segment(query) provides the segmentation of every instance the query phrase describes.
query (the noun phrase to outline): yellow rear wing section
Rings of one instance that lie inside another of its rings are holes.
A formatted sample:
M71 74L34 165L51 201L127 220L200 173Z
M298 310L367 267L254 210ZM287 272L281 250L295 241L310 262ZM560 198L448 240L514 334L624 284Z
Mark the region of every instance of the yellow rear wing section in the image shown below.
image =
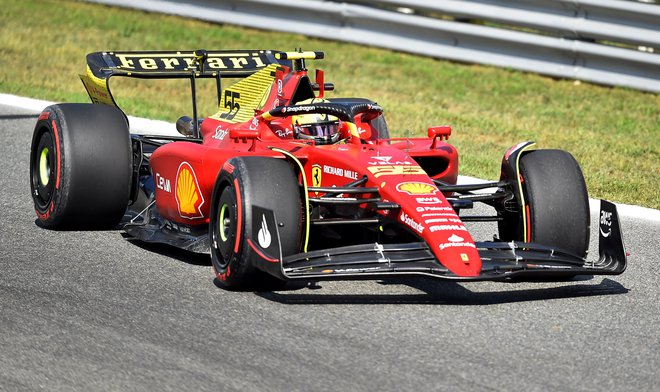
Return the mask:
M142 51L98 52L87 54L87 73L79 75L92 102L117 106L110 89L109 82L110 78L114 76L160 79L187 78L193 80L197 78L216 78L218 87L218 101L220 101L221 79L225 77L238 78L247 77L273 64L291 66L291 61L286 59L279 59L274 56L278 51L264 50L223 50L205 51Z
M210 117L220 120L231 123L245 122L254 117L254 111L258 109L262 109L267 99L276 75L277 64L271 64L265 68L236 83L224 90L224 104L222 104L219 112Z
M262 110L271 92L271 88L276 78L276 70L281 65L272 63L259 71L225 89L223 93L223 100L220 104L220 111L210 117L212 118L231 123L245 122L253 118L255 114L255 110ZM324 52L316 51L299 51L297 52L275 52L274 55L278 62L288 62L293 61L294 69L304 69L304 60L324 59Z

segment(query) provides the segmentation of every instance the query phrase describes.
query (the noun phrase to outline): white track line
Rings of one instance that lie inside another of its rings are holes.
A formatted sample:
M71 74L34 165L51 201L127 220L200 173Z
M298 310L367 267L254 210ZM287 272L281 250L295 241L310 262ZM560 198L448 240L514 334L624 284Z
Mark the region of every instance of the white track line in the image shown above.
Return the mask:
M175 124L159 120L154 120L132 116L128 116L131 132L138 134L163 135L168 135L181 136L176 130ZM47 106L55 104L55 102L41 100L0 93L0 105L10 106L34 112L39 113Z
M159 120L154 120L132 116L128 116L130 125L131 132L140 134L163 135L179 135L175 128L175 124ZM39 113L47 106L54 104L53 102L0 93L0 105L10 106ZM616 202L618 211L621 216L660 222L660 210L653 209L639 206L617 203ZM459 183L463 183L486 182L486 180L465 176L459 176ZM598 199L590 199L590 207L592 211L597 211L600 207Z
M632 218L649 220L652 221L660 222L660 210L653 209L639 206L620 203L616 203L618 212L620 216L624 216ZM459 176L458 183L465 184L469 183L490 182L490 181L467 176ZM600 210L600 199L589 199L590 208L591 212Z

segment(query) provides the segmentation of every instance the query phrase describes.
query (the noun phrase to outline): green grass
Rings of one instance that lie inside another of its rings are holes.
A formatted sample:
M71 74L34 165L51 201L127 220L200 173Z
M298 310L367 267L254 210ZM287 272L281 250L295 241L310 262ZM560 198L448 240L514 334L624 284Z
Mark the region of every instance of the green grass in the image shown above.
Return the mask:
M85 71L85 55L90 52L107 50L260 49L290 50L297 47L326 51L326 59L309 65L326 69L326 80L336 83L335 96L359 96L372 98L384 106L393 136L423 135L430 125L449 124L453 126L452 142L461 152L461 174L493 179L498 178L501 156L508 147L522 140L535 140L540 148L562 148L572 153L582 165L591 197L606 198L619 202L660 208L660 95L549 78L536 75L484 66L459 64L373 48L309 38L305 36L247 29L69 1L0 0L0 92L62 102L88 102L86 93L77 75ZM134 81L117 78L112 81L114 95L129 114L173 121L180 115L190 113L189 85L183 81ZM203 115L215 111L212 83L204 83L202 95L209 96L201 106Z

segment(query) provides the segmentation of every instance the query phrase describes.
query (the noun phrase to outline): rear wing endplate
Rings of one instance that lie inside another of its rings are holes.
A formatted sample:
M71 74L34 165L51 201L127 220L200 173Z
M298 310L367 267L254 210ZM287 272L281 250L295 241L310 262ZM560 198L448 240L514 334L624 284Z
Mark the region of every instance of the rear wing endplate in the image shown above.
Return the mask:
M80 76L92 102L117 106L109 87L109 79L113 76L120 76L138 78L170 79L183 78L191 79L192 84L196 78L213 78L217 79L218 100L220 99L221 77L241 78L246 77L272 64L280 64L291 67L291 61L286 59L278 59L274 56L277 51L265 50L199 50L195 51L141 51L97 52L88 54L86 58L87 62L87 73Z

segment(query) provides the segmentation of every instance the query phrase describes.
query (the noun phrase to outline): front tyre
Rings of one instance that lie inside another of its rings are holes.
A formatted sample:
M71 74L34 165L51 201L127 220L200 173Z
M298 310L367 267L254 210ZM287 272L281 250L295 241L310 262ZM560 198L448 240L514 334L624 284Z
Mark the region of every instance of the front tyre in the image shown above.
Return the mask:
M525 205L521 206L518 214L503 213L504 221L499 223L499 235L504 240L514 240L537 243L561 249L581 257L586 257L589 243L589 235L590 215L587 190L581 169L571 154L562 150L535 150L526 153L520 158L519 172Z
M247 289L264 290L271 290L282 286L284 282L276 276L264 272L263 263L272 263L276 266L276 260L264 261L265 253L256 251L258 240L252 233L259 232L260 226L253 228L253 217L255 209L259 208L274 211L277 220L276 224L280 239L282 256L298 253L300 248L301 218L301 201L298 181L292 169L285 160L265 157L238 157L228 160L219 174L213 191L209 231L212 263L219 285L225 288L243 290ZM260 225L266 224L258 219Z
M132 167L131 146L127 121L122 112L115 107L93 104L60 104L47 107L40 115L34 130L30 158L30 176L31 192L39 224L44 227L54 229L112 228L120 221L128 205Z

